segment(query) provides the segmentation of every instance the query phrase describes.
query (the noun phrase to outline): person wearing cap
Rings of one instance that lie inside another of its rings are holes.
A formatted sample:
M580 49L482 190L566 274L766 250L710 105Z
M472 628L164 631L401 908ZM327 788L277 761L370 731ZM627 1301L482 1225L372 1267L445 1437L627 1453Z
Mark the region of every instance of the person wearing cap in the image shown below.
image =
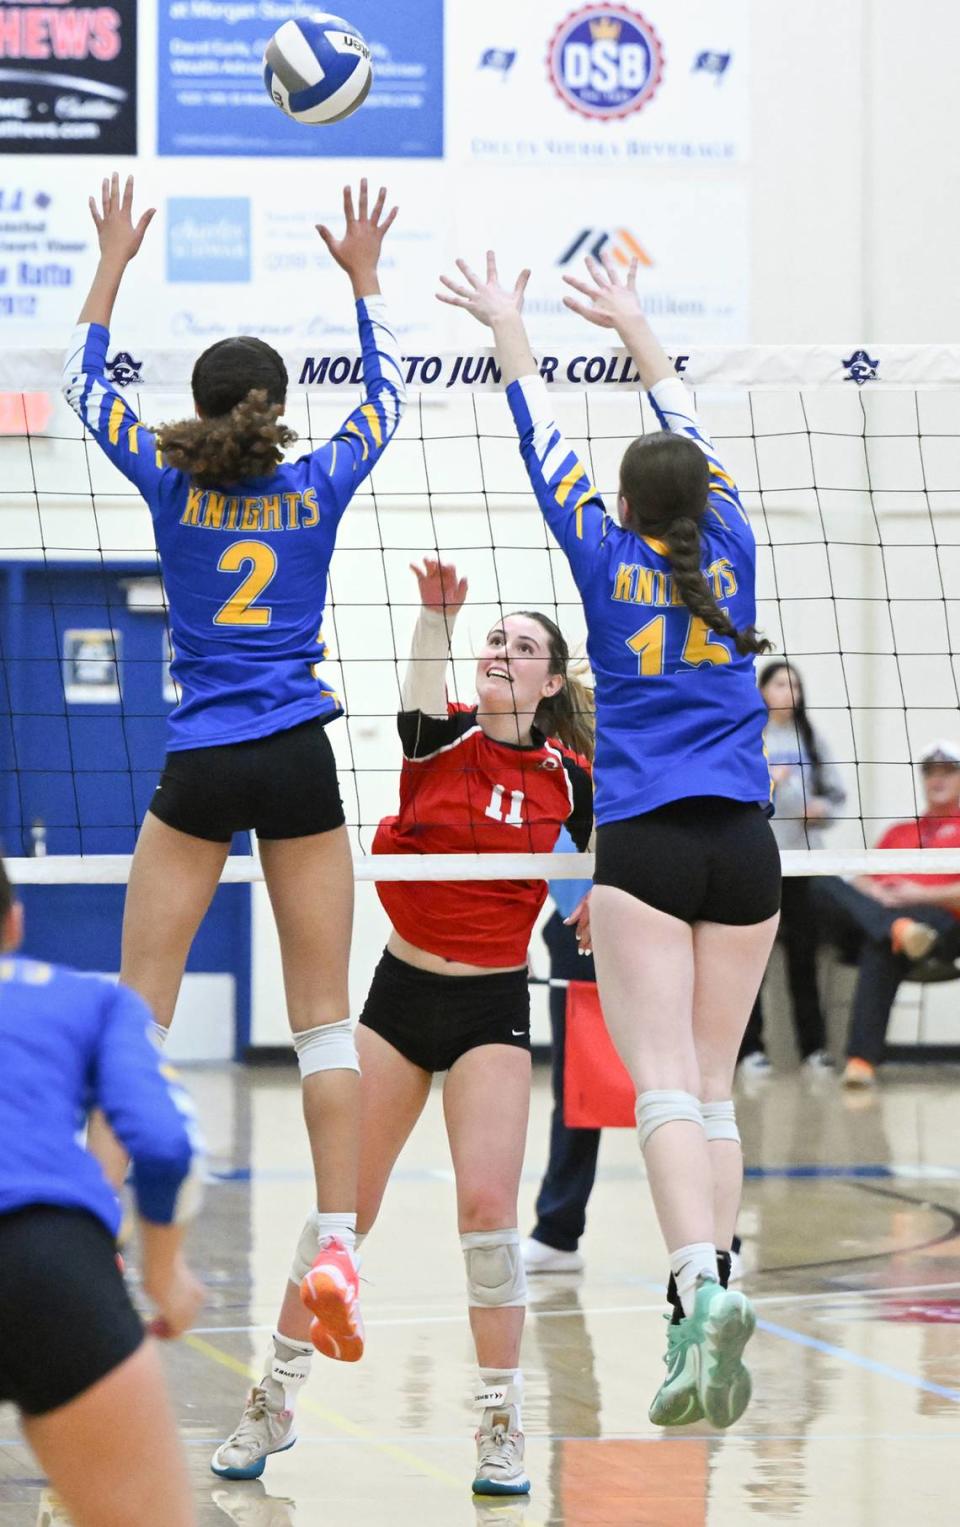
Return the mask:
M960 953L960 876L912 872L864 876L848 883L836 877L817 878L814 897L831 931L843 938L852 932L862 938L859 972L853 1001L843 1084L852 1089L873 1086L884 1053L886 1030L898 987L918 961L936 960L949 965ZM960 746L948 740L937 740L924 749L919 761L924 795L924 814L889 826L875 846L880 849L960 849Z

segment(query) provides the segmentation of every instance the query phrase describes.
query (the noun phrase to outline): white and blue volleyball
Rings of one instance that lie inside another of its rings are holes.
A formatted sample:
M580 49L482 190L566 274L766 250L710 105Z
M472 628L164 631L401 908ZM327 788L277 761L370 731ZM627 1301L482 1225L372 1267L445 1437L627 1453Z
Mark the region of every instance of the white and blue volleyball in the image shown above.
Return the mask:
M332 13L318 13L310 17L288 20L278 29L267 46L264 57L264 80L270 96L285 114L304 124L328 124L342 120L358 109L368 94L372 81L371 52L362 35L348 22Z

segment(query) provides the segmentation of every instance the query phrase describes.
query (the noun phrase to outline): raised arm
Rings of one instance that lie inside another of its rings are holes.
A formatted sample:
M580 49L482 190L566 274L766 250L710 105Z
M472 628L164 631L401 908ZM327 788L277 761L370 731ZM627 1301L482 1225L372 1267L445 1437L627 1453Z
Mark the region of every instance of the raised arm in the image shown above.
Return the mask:
M356 302L363 371L364 401L351 413L330 441L313 453L314 470L321 481L328 484L337 514L342 514L358 486L366 478L397 429L406 398L399 345L387 321L386 306L379 289L378 267L382 243L397 214L396 206L383 218L387 189L381 188L371 211L368 207L367 180L361 179L356 213L350 186L343 188L345 232L338 240L325 224L316 227L331 256L349 276Z
M132 219L133 178L128 176L121 196L118 174L103 180L100 206L92 196L88 199L100 246L100 260L89 292L69 342L62 373L62 391L69 404L117 468L136 485L152 509L156 507L162 463L153 434L142 425L124 397L111 384L105 374L111 316L126 267L139 250L155 209L148 209L134 226Z
M500 286L493 251L487 253L486 279L482 281L463 260L456 261L467 286L441 275L441 281L451 295L437 294L440 301L463 309L493 331L497 356L519 438L521 453L540 509L569 560L574 577L581 588L592 567L596 550L610 525L589 472L566 441L554 418L552 403L533 356L522 318L522 301L530 271L523 270L510 292Z
M156 208L147 209L134 226L132 218L134 183L132 176L128 176L121 196L118 172L114 172L111 178L102 180L100 207L93 196L88 197L88 205L97 230L100 253L100 259L89 293L78 318L78 324L94 323L109 327L116 298L127 266L139 251L145 234L155 214Z
M500 287L494 251L488 251L486 257L486 280L481 280L461 258L455 261L467 286L441 274L440 280L450 294L438 293L438 300L448 305L462 308L493 331L497 358L505 387L522 377L537 375L537 366L530 346L522 316L523 299L530 272L528 268L521 271L511 291Z
M749 524L732 477L721 463L712 440L699 418L690 394L649 325L636 290L638 260L631 260L625 283L621 281L613 261L607 257L602 263L588 256L585 262L590 281L565 274L563 281L588 301L565 297L564 302L567 307L598 327L614 329L633 360L662 428L692 438L706 456L710 469L710 492L731 505L738 513L731 527L736 531ZM715 514L729 524L714 505Z
M411 644L411 651L401 689L402 710L407 713L417 711L434 718L446 720L448 713L446 686L446 672L451 653L451 642L454 624L468 592L467 579L458 577L454 565L427 558L422 568L412 563L410 567L418 582L421 605Z

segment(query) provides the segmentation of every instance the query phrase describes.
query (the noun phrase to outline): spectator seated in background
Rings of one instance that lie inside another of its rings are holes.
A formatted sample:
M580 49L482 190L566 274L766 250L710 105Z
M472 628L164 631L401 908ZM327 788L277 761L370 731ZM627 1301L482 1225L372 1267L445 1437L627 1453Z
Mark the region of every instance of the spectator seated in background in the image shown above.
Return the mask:
M757 683L769 712L763 736L771 774L775 812L772 827L781 850L822 848L824 832L847 796L825 741L809 720L801 675L790 663L778 659L763 666ZM818 940L816 917L811 902L812 877L784 877L778 937L784 946L792 1016L801 1062L808 1071L818 1072L834 1066L826 1050L826 1027L817 985L816 956ZM760 1076L772 1070L764 1049L762 997L758 994L741 1047L740 1060L743 1075Z
M831 937L845 939L853 932L862 939L857 985L854 995L843 1083L849 1087L874 1086L877 1067L883 1058L887 1025L899 985L920 962L931 958L950 963L960 955L960 875L910 873L866 876L849 883L835 877L817 877L813 895ZM960 745L940 740L926 748L920 760L924 800L923 816L891 825L876 844L880 849L960 848Z

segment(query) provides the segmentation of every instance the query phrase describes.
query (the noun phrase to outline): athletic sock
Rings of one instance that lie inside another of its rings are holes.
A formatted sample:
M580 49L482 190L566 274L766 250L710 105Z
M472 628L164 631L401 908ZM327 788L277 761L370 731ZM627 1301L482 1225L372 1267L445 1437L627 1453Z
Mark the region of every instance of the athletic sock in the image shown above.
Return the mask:
M676 1283L678 1295L685 1315L689 1316L693 1312L698 1282L702 1279L718 1283L717 1250L711 1243L693 1243L676 1249L670 1256L670 1264Z
M318 1238L318 1246L322 1246L329 1237L337 1237L346 1249L353 1254L356 1246L356 1213L319 1213L315 1216Z
M671 1272L667 1288L666 1298L672 1309L671 1324L676 1326L684 1317L684 1313L677 1287L675 1275Z
M717 1264L719 1280L721 1285L725 1290L728 1287L730 1278L732 1262L732 1252L717 1250Z

